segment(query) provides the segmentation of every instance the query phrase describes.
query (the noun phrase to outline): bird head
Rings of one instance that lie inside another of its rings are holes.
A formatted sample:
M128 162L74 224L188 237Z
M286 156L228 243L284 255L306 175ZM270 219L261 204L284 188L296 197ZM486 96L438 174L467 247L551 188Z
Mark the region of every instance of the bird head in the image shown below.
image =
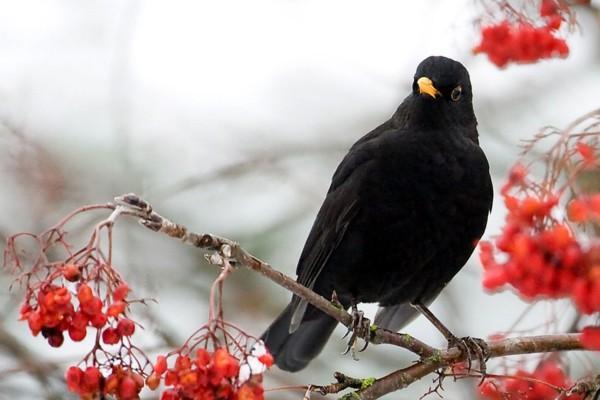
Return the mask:
M477 126L472 104L472 89L468 71L462 64L449 58L441 56L431 56L422 61L417 68L413 82L411 108L413 115L409 117L413 123L423 126L445 126L449 123L472 127Z

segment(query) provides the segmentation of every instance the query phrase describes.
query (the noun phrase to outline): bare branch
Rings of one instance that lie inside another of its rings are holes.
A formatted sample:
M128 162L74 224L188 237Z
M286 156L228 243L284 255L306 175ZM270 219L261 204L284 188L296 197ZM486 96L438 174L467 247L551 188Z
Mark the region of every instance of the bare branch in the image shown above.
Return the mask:
M394 372L373 382L371 386L358 392L354 398L364 400L376 399L386 394L406 387L425 376L437 370L465 360L465 356L456 347L440 352L409 367ZM505 356L573 350L583 350L578 334L558 334L515 338L488 342L490 358Z
M120 213L139 217L142 225L154 231L163 233L171 237L179 239L186 243L199 248L220 252L225 245L230 253L226 256L232 259L237 264L254 270L300 297L306 300L347 327L352 326L352 317L349 313L333 304L332 302L300 284L290 277L273 268L267 263L250 254L237 243L229 239L206 233L200 234L189 231L187 227L173 222L153 211L151 205L134 194L128 194L115 198L116 202L123 208ZM421 341L409 335L394 332L373 326L370 333L370 341L376 344L390 343L408 350L422 357L428 357L435 353L435 349Z

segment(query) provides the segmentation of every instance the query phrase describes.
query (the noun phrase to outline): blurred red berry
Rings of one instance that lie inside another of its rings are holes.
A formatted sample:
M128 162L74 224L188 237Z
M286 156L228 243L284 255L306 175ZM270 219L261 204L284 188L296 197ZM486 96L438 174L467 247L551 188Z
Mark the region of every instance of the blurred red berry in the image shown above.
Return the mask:
M88 302L91 301L93 297L93 293L92 290L87 284L83 283L79 287L77 294L78 299L81 305Z
M72 366L67 369L65 376L65 379L69 390L76 393L80 390L80 384L83 378L83 372L79 367Z
M48 339L48 344L52 347L59 347L63 344L64 340L64 336L62 332L54 332L54 333L48 336L47 341Z
M159 355L156 362L153 367L156 374L161 375L167 370L167 364L166 357L161 355Z
M258 358L258 360L268 368L272 366L274 362L274 360L273 356L269 353L265 353Z
M87 332L85 328L78 328L72 325L68 328L68 333L70 338L75 342L78 342L83 340L86 336Z
M113 293L113 300L116 302L123 301L126 297L130 289L129 289L128 285L124 282L122 282L116 287L114 292Z
M557 2L557 0L543 0L541 1L540 10L540 14L543 18L544 17L556 16L559 10L559 6Z
M121 381L119 386L118 397L121 400L132 400L138 398L138 394L141 389L136 382L132 376L126 375Z
M79 280L81 276L81 274L80 270L78 266L73 264L65 264L62 268L62 273L66 280L67 280L71 282L75 282Z
M107 317L104 313L99 312L92 315L89 320L91 325L94 327L99 329L106 325L107 321Z
M112 317L117 317L125 311L126 307L127 304L125 302L118 300L120 301L115 301L114 303L109 306L106 312L107 316Z
M110 327L105 329L102 333L102 339L105 344L114 344L118 343L121 339L121 336L116 329Z
M481 41L474 49L474 53L486 53L490 61L500 67L506 66L509 62L530 63L543 59L568 56L569 50L565 40L555 36L558 21L551 19L547 26L535 27L526 23L512 24L507 21L503 21L495 25L484 26L481 31Z
M591 350L600 351L600 326L588 326L583 329L581 337L581 342L584 347Z
M135 331L135 323L129 319L125 318L123 318L118 321L116 329L119 335L122 336L132 336Z
M177 392L173 390L167 390L162 393L160 400L179 400L181 399Z
M146 380L146 385L149 389L154 391L160 385L160 381L161 379L159 375L155 372L154 371Z

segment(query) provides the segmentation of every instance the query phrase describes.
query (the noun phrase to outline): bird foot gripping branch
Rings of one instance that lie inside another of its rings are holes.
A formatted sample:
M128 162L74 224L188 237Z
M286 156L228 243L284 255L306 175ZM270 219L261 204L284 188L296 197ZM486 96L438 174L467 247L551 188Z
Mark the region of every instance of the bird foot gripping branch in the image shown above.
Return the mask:
M490 356L489 346L485 341L479 338L469 337L464 337L460 338L455 335L423 304L416 304L412 306L429 320L436 328L448 341L448 349L456 348L459 349L463 358L466 362L466 370L468 374L472 369L472 360L478 360L482 380L485 379L487 368L486 363Z
M343 338L347 337L351 332L351 335L348 341L346 349L342 354L345 355L351 352L352 357L355 361L359 361L356 355L356 342L359 337L363 339L365 343L361 349L357 352L363 352L368 346L370 342L371 328L370 320L364 317L364 312L358 309L357 305L353 302L352 309L352 322L348 327L348 329Z
M454 337L448 340L448 349L455 347L459 348L467 363L466 368L467 372L472 371L472 361L477 360L479 364L479 371L481 374L481 380L485 379L487 368L487 361L490 356L489 346L487 344L483 339L470 337L469 336L460 338Z

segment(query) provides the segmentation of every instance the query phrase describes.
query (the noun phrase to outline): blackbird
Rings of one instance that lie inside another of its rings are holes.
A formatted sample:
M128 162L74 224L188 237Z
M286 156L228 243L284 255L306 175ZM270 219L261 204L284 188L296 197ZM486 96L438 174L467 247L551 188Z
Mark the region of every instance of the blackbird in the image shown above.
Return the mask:
M379 308L374 321L377 326L397 331L422 311L430 320L435 319L426 308L468 260L485 229L493 198L493 191L487 159L478 142L477 123L472 104L472 89L468 72L461 63L442 56L431 56L420 62L413 80L412 90L389 120L361 138L352 146L335 172L329 189L308 237L297 266L297 281L328 299L335 293L339 302L346 310L360 302L379 302ZM289 371L300 370L319 354L338 322L298 297L293 296L292 301L261 337L280 368Z

